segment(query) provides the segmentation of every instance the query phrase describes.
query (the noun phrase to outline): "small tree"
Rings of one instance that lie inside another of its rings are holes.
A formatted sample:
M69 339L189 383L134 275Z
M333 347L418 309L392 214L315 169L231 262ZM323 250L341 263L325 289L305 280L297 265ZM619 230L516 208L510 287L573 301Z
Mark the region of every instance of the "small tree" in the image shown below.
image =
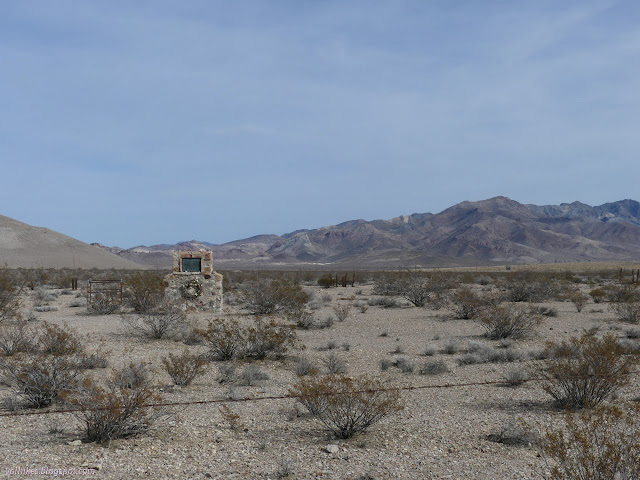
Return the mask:
M549 344L546 348L544 354L545 359L538 362L538 375L541 379L543 389L555 399L561 407L574 409L595 407L621 387L628 383L633 366L637 364L637 357L619 344L614 336L609 333L600 339L592 335L586 335L556 344Z
M311 415L319 421L338 438L349 438L357 433L365 430L385 417L402 409L399 391L395 390L388 390L383 382L365 377L348 377L341 375L330 375L322 377L304 377L288 392L307 408Z

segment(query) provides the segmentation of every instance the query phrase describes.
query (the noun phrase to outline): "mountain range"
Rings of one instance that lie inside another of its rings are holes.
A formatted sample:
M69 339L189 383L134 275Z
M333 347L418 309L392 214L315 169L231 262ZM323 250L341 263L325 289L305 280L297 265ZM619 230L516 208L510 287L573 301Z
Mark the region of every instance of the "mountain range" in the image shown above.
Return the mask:
M213 249L216 264L225 268L288 265L330 264L342 267L367 268L450 266L599 261L619 261L640 260L640 203L633 200L624 200L593 207L579 202L542 206L522 204L501 196L477 202L465 201L436 214L422 213L401 216L388 220L353 220L336 225L309 230L300 230L282 235L262 235L218 245L195 241L171 245L141 246L129 249L101 247L123 258L154 267L168 267L171 249Z
M640 260L640 202L626 199L594 207L578 202L542 206L522 204L501 196L475 202L465 201L436 214L422 213L401 216L387 220L354 220L322 228L296 231L281 235L260 235L223 244L213 244L196 240L170 245L139 246L127 249L106 246L96 243L89 245L45 228L33 227L0 215L0 265L23 267L134 268L171 268L171 250L212 249L217 268L239 268L298 267L324 265L346 268L431 267L601 261L627 261Z

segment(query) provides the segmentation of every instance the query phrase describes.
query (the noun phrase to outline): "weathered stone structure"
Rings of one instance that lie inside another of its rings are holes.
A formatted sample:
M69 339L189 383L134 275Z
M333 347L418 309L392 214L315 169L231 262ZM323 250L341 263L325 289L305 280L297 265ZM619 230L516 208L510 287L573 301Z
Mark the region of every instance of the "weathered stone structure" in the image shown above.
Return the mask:
M173 251L173 272L165 277L165 299L183 305L185 309L210 310L219 312L222 308L223 300L223 289L222 284L223 276L213 270L212 251Z

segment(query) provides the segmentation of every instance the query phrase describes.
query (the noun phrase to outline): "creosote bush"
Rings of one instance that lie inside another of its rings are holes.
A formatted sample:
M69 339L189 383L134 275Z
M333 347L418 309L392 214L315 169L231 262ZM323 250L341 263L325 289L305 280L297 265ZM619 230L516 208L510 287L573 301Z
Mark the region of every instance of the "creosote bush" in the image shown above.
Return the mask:
M640 407L637 403L632 405L616 406L607 405L578 413L565 412L563 429L547 429L538 444L542 455L550 469L550 474L546 478L550 480L602 480L606 479L625 480L640 479Z
M121 308L121 302L118 295L107 293L97 293L91 296L91 300L87 305L87 311L92 314L101 315L106 315L118 312Z
M0 353L6 356L12 356L20 352L28 352L34 349L33 341L34 333L25 320L19 320L21 321L0 323Z
M537 376L541 378L543 389L556 400L559 405L566 408L575 409L595 407L629 382L629 375L639 359L621 345L613 335L607 334L600 339L592 335L586 334L579 338L548 345L545 353L546 359L537 363Z
M186 315L178 306L167 303L156 306L154 310L148 310L141 314L127 315L122 315L121 320L125 327L134 335L147 339L156 340L178 336L183 333L187 328L189 323Z
M7 319L14 319L18 316L21 303L22 284L15 273L7 269L0 268L0 322Z
M201 336L210 350L209 355L216 360L230 360L236 358L251 358L262 359L269 355L279 358L285 356L289 349L295 347L297 343L297 337L293 326L280 324L273 319L267 321L257 318L251 326L244 326L234 320L215 319L210 321L207 330L196 330L197 334Z
M541 323L541 317L531 313L525 308L513 305L505 304L500 304L485 308L477 315L476 320L485 330L485 334L489 339L518 338L523 337L532 333L535 327Z
M483 308L494 302L494 299L487 297L483 297L475 293L469 287L461 287L454 292L450 297L451 309L455 317L461 319L472 319L476 317L481 310Z
M162 274L155 272L139 272L126 279L125 284L126 299L127 305L131 307L137 313L146 313L159 307L163 300L164 294L164 280Z
M301 286L285 279L277 280L263 280L243 285L243 294L247 307L252 314L259 315L270 314L279 311L302 310L309 299L308 294L303 290Z
M146 404L160 402L160 397L153 393L146 382L139 384L123 385L123 378L130 374L115 369L104 387L87 377L79 387L69 393L65 397L66 402L73 407L87 409L75 413L76 417L84 424L85 440L107 443L114 439L137 435L147 431L155 420L162 415L162 411L157 407L145 407Z
M65 356L44 355L40 354L20 359L16 359L10 363L0 360L0 369L4 374L4 380L12 389L15 394L22 399L27 407L34 408L41 408L46 407L57 401L66 393L73 390L77 387L77 377L79 369L76 362Z
M288 392L307 408L311 415L325 426L336 437L345 439L350 438L357 433L365 430L385 417L398 411L403 408L400 402L400 393L396 390L383 390L387 387L383 382L363 376L359 377L348 377L341 375L329 375L322 377L304 377Z
M636 301L630 302L622 302L614 303L610 304L610 308L614 311L619 320L625 322L632 323L636 324L640 322L640 302Z
M162 358L163 365L175 385L182 386L188 385L198 376L203 375L206 369L207 361L200 355L191 354L187 349L180 355L174 355L170 353L167 357Z

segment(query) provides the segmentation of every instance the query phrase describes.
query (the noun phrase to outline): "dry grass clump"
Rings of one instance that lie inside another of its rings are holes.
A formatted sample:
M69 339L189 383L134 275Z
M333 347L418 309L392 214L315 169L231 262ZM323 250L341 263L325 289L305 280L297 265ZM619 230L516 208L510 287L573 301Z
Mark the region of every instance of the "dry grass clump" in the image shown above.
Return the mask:
M561 407L574 409L595 407L623 386L629 383L629 376L633 368L638 362L638 358L621 345L613 335L608 334L599 339L593 335L586 335L556 344L549 344L546 349L546 359L538 363L537 376L541 377L543 389L557 401Z
M325 426L327 430L337 437L345 439L350 438L357 433L365 430L385 417L403 409L400 400L400 393L396 390L386 390L383 382L363 376L359 377L348 377L341 375L329 375L322 377L306 377L298 382L289 392L293 396L309 411L312 416Z
M546 478L550 480L595 480L602 479L631 480L640 478L640 405L636 404L621 406L601 406L595 409L576 413L565 413L563 429L547 429L539 443L539 447L550 471Z

